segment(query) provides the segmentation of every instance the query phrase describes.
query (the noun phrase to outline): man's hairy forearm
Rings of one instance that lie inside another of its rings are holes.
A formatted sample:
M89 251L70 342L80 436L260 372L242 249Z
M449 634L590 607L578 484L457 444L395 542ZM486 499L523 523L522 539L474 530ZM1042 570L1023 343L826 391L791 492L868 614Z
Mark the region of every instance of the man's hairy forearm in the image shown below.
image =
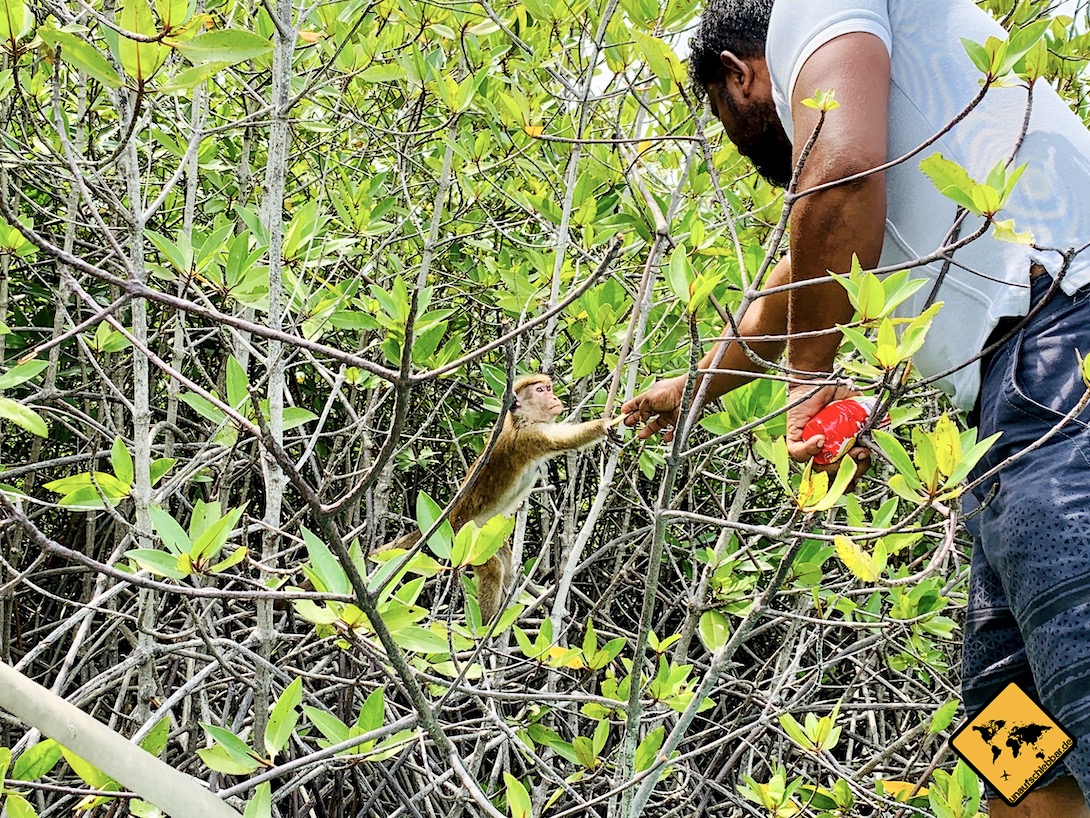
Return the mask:
M724 341L714 347L699 363L701 370L710 368L721 345L728 345L716 369L733 371L704 376L709 378L709 399L715 399L748 383L768 368L759 361L775 362L781 356L785 343L782 339L787 333L787 292L780 292L758 297L748 307L738 323L738 332L742 339L768 337L772 339L746 342L750 355L737 341ZM774 266L765 283L765 288L774 288L788 283L790 279L790 258L785 256ZM727 334L731 331L728 325L723 334Z

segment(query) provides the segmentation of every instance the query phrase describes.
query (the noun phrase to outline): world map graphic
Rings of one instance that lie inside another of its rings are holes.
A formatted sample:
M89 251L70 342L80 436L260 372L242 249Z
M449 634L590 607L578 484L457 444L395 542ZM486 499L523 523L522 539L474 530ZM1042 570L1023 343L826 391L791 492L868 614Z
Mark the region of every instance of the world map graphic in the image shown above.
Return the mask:
M1032 722L1023 724L1014 722L1008 727L1007 721L996 719L972 726L972 730L978 733L991 750L993 765L997 762L1007 749L1015 760L1026 752L1032 752L1037 759L1044 760L1046 755L1037 745L1043 735L1054 728L1050 726Z

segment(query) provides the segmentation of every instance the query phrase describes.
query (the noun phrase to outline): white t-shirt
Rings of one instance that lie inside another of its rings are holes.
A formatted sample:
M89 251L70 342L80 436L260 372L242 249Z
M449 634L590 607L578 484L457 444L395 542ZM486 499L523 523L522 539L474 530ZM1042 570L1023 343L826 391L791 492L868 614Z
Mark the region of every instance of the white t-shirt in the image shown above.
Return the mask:
M807 58L828 41L847 33L868 32L883 40L891 56L888 158L905 155L942 129L979 93L981 76L960 42L963 37L982 44L989 36L1007 37L998 23L968 0L776 0L765 47L776 107L788 135L793 135L790 101L796 79ZM963 166L976 181L984 181L996 163L1010 156L1023 123L1029 95L1024 87L990 89L979 106L940 140L887 173L887 217L881 265L899 265L937 251L955 220L956 207L919 171L919 161L937 152ZM1017 231L1031 231L1038 247L1068 250L1090 243L1090 132L1047 83L1038 82L1033 89L1030 127L1014 165L1029 164L998 219L1013 219ZM1029 305L1029 267L1036 261L1054 275L1063 263L1058 253L993 239L991 231L957 252L936 298L945 303L914 362L923 376L935 375L966 361L979 351L1000 317L1025 315ZM970 410L979 391L980 369L975 361L937 382L961 409ZM1061 283L1068 295L1090 282L1090 250L1075 258ZM903 315L919 314L932 288L925 286L897 312ZM934 280L943 265L939 262L913 269L913 277L925 276ZM959 234L966 237L979 227L981 220L969 215ZM843 106L829 116L845 114Z

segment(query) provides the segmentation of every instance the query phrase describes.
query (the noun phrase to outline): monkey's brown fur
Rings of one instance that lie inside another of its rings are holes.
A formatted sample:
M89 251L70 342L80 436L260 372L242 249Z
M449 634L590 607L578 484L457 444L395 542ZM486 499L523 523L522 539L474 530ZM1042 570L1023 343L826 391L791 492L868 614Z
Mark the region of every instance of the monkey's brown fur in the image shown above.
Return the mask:
M494 516L513 514L530 493L539 478L541 466L554 455L580 448L603 438L609 426L622 420L623 416L609 422L599 419L576 424L554 423L553 419L564 407L552 394L552 381L548 375L537 374L518 378L512 387L517 400L507 415L494 446L472 485L453 507L449 516L455 533L470 520L481 526ZM475 569L478 585L478 602L483 623L487 623L499 614L506 590L512 579L512 551L506 543L493 557ZM420 532L414 532L394 543L399 547L408 547L420 540ZM547 384L547 389L531 389L540 384Z

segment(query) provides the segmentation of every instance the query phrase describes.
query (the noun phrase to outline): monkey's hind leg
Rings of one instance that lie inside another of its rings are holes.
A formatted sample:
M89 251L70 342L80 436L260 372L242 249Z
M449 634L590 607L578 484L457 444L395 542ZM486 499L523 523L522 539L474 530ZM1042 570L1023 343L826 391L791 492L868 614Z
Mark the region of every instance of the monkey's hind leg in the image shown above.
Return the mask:
M505 543L495 555L483 564L475 568L478 587L478 601L482 625L488 625L500 613L511 579L511 564L512 554L510 546Z

